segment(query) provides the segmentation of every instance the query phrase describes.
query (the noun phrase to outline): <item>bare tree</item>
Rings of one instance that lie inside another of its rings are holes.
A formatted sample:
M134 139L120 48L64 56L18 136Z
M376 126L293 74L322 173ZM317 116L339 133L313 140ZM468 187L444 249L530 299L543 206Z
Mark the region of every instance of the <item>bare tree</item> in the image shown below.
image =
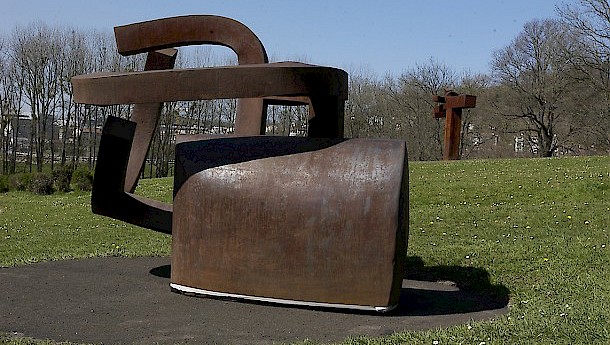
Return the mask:
M25 77L24 87L27 104L31 111L31 128L29 161L31 171L32 153L36 152L36 166L38 171L42 171L47 145L51 146L53 137L48 142L48 136L53 134L53 122L57 96L61 77L59 72L58 57L63 54L61 44L59 44L57 31L41 23L34 23L27 27L17 27L13 33L12 51L20 71Z
M557 8L559 14L566 24L570 26L575 36L574 43L576 47L570 56L572 60L574 69L584 76L583 81L587 82L598 92L595 102L591 103L596 109L589 109L589 114L594 114L586 119L591 129L590 136L585 138L593 140L587 146L604 150L610 153L610 5L607 0L580 0L573 4L565 4Z
M432 114L433 105L432 96L444 94L445 90L456 89L459 82L458 74L447 66L431 59L426 64L420 64L398 77L397 81L386 81L386 86L393 101L399 108L396 125L400 128L401 135L407 142L410 157L419 160L436 160L442 158L442 139L441 135L443 126L442 119L433 119Z
M14 59L8 53L5 60L5 69L2 75L2 108L3 115L8 125L7 135L5 141L4 161L9 163L4 164L7 173L16 173L17 154L20 148L19 135L20 123L23 104L25 76L20 72Z
M8 70L8 60L6 55L2 54L0 57L0 156L1 160L0 163L1 173L8 174L8 157L11 146L12 121L13 115L12 115L8 98L11 96L7 93L10 89L10 80ZM3 52L5 43L3 37L0 37L0 52Z
M553 155L563 146L567 146L574 132L569 104L574 100L573 93L576 82L570 77L571 67L569 56L566 52L570 50L571 37L567 27L557 20L546 20L535 20L525 24L522 32L506 47L493 53L492 67L495 77L503 91L495 101L498 112L508 119L506 131L514 133L524 133L534 151L540 156L548 157Z
M505 119L493 116L490 105L490 97L491 79L488 75L480 74L464 74L456 90L456 92L477 96L477 104L475 108L467 109L463 109L462 114L460 152L460 157L465 158L486 157L498 156L502 154L502 150L498 150L498 141L499 137L498 124Z
M91 55L87 48L87 38L85 34L74 29L67 29L62 32L62 45L64 46L65 52L59 60L61 77L59 87L60 87L58 112L60 132L59 138L61 146L60 149L60 164L65 165L70 151L69 144L75 145L73 131L77 124L78 107L73 101L73 94L70 80L73 76L86 73L90 71L92 66ZM75 158L73 157L71 163L73 168L75 163Z
M570 54L574 62L574 67L578 68L589 76L591 82L593 82L597 87L610 92L610 5L607 0L577 0L576 4L559 6L557 10L566 25L570 27L577 37L574 43L578 48Z
M346 128L345 132L348 137L364 137L379 136L382 132L383 120L378 110L378 102L383 92L380 87L380 83L373 75L360 71L349 75L349 95L345 105L345 124Z

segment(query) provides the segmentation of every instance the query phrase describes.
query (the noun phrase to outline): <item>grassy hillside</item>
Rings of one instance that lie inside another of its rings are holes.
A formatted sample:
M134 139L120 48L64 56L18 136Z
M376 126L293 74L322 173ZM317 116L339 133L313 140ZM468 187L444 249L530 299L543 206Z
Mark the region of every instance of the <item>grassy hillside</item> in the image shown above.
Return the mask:
M486 272L490 283L508 290L510 298L510 313L495 320L424 332L405 332L382 338L357 338L345 342L357 344L396 344L400 343L447 344L564 343L610 343L610 203L610 157L587 157L583 158L499 160L410 163L410 231L408 255L410 263L418 263L424 267L409 266L411 276L419 277L431 267L450 267L474 268ZM73 193L42 197L13 192L0 195L0 266L12 266L47 260L108 255L132 256L169 254L171 238L89 213L89 194ZM171 179L144 180L139 193L168 201L171 197ZM451 276L467 289L485 289L491 285L479 284L479 276ZM15 342L0 336L0 342Z

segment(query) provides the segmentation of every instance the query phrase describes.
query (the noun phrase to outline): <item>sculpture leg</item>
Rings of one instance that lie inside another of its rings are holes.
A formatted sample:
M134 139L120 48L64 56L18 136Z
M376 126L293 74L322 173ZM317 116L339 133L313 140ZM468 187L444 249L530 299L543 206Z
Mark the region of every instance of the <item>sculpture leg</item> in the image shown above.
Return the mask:
M235 123L235 134L241 136L245 136L260 135L265 133L266 115L267 106L263 101L263 99L257 98L244 98L238 100Z
M310 111L313 115L309 121L308 136L311 137L342 138L344 135L344 100L335 96L311 96L311 102Z
M151 103L147 104L138 104L134 105L131 121L136 123L136 130L128 164L125 182L125 192L133 193L135 189L155 131L163 104L161 103ZM145 70L171 69L174 65L177 51L173 48L149 53L146 60Z
M458 108L457 110L452 108L447 111L445 126L444 131L444 141L445 145L444 160L457 160L460 158L459 151L459 147L461 139L461 116L462 110Z
M91 201L92 211L97 214L103 215L171 235L172 221L172 210L171 205L167 205L157 201L143 198L129 193L124 192L126 170L136 126L133 122L118 118L109 116L103 128L95 171Z

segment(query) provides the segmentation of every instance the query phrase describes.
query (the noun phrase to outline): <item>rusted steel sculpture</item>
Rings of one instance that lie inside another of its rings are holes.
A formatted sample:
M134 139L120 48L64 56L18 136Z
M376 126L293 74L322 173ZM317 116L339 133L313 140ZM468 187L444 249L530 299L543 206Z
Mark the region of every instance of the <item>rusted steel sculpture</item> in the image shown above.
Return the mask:
M92 204L94 212L172 235L171 286L173 291L312 306L381 310L388 310L397 304L404 270L408 232L408 174L405 142L396 140L343 139L343 114L347 91L347 75L343 70L291 62L269 64L262 44L248 28L231 19L213 16L189 16L163 19L114 28L120 54L149 53L145 72L103 73L80 76L72 78L75 102L96 105L135 104L131 121L110 117L104 127L96 166ZM146 199L133 194L163 101L239 98L234 136L190 138L177 143L173 206ZM218 44L228 46L237 53L239 66L178 70L172 69L176 51L167 48L191 44ZM310 104L310 116L308 138L264 136L266 105L275 104Z
M457 160L460 158L459 151L459 146L461 139L461 121L462 109L467 108L474 108L476 105L476 96L468 95L460 95L452 91L446 91L444 96L433 96L432 101L440 103L433 109L434 118L445 118L444 133L444 141L443 160Z

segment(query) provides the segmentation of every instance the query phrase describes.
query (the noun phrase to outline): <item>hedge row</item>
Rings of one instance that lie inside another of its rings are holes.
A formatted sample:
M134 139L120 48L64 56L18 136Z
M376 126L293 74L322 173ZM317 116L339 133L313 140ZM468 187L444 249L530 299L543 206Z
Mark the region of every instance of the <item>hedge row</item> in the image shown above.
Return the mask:
M71 168L64 166L50 173L45 172L25 173L10 175L0 175L0 193L5 193L12 190L19 191L27 191L41 195L49 195L58 192L68 192L72 190L90 191L92 189L93 175L89 168L85 166L80 166L73 170Z

